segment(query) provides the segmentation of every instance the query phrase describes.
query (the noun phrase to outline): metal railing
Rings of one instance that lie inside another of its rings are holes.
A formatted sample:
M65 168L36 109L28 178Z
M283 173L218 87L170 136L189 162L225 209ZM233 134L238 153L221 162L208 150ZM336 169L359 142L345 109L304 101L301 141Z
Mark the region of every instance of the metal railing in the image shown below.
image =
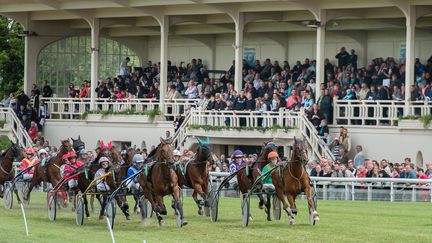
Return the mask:
M5 120L7 125L11 130L18 143L23 147L25 148L32 147L33 145L32 139L30 137L27 132L22 125L21 122L12 109L13 108L1 108L0 111L0 120Z
M358 200L369 201L388 201L392 202L399 201L424 202L432 202L432 179L411 179L389 178L353 178L325 177L310 177L313 187L316 188L318 199L325 200L350 200L354 201ZM229 176L230 172L209 172L211 181L217 185L223 178ZM305 199L305 195L300 195L300 199ZM224 194L237 196L239 194Z
M333 104L334 106L334 118L335 124L358 125L371 125L375 126L378 125L397 126L399 117L404 117L405 101L387 100L337 100L335 99ZM423 116L432 114L432 101L414 101L409 103L410 115Z
M159 101L155 99L125 99L121 100L103 99L95 99L95 107L91 108L90 99L88 98L42 98L47 105L48 111L48 115L47 119L55 119L59 120L68 119L76 120L81 119L81 115L90 111L101 111L121 112L131 110L138 112L144 112L159 109ZM183 115L185 110L189 109L191 107L195 107L198 100L194 99L165 99L165 106L162 112L165 117L174 117L177 115Z
M187 128L189 125L191 114L192 113L188 112L183 122L179 128L177 130L173 137L173 142L176 148L177 149L181 150L182 146L183 147L186 140L188 136L187 133Z

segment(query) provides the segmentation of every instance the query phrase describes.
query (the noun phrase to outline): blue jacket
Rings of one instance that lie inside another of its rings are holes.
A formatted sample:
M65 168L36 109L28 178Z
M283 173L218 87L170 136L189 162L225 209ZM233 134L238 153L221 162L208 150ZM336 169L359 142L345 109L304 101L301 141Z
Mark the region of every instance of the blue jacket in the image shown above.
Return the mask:
M126 178L128 178L133 175L137 173L140 169L141 168L138 168L135 164L131 166L130 166L127 172L127 174ZM135 177L133 181L135 182L133 183L135 183L139 182L137 180L138 175L137 177Z

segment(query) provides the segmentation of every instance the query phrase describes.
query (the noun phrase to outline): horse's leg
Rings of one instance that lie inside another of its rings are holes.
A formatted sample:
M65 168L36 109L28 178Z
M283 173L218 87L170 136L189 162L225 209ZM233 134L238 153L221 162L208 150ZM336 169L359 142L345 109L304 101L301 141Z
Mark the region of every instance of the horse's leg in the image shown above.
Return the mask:
M183 211L183 207L181 202L180 199L181 188L179 186L175 186L177 187L173 188L174 207L176 209L177 209L180 215L181 221L181 226L183 226L187 225L187 222L184 217Z
M198 199L198 193L195 189L192 196L198 208L198 213L199 215L203 215L203 211L201 203L201 200Z
M101 205L100 211L99 214L99 220L102 220L104 216L105 212L105 209L107 201L107 196L105 195L98 195L97 198L99 201Z
M267 200L265 204L267 217L267 221L271 221L271 211L270 213L271 209L270 211L271 207L271 195L269 194L267 194ZM260 194L261 196L263 195L261 194Z
M124 196L116 196L115 198L119 207L120 207L127 220L130 220L129 207L128 202L127 204L126 197Z
M307 186L304 191L305 191L305 195L306 194L309 206L309 213L312 214L314 220L317 221L319 220L319 215L317 211L316 210L314 199L312 194L312 190L311 187Z
M86 194L85 196L84 194L83 198L85 210L86 217L89 218L90 216L90 214L88 208L88 202Z
M163 197L158 194L155 195L155 200L157 205L155 210L159 225L160 226L162 226L164 223L164 221L161 215L166 215L166 208L164 212L163 210L164 208L163 201Z
M293 209L295 207L294 198L293 194L289 193L287 195L287 199L290 205L290 210L291 214L290 219L290 224L294 224L295 223Z
M263 209L267 202L266 202L264 197L262 193L261 193L257 194L257 195L259 199L259 209Z

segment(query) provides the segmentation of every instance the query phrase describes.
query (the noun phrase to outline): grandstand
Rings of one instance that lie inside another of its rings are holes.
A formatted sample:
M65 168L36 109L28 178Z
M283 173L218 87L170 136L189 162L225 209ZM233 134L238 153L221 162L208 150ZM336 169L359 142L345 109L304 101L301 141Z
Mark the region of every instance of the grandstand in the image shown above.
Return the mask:
M193 136L209 136L217 154L228 154L239 147L252 154L257 146L268 140L275 140L287 155L294 137L304 137L312 148L312 157L317 160L324 158L334 159L331 149L323 143L313 124L302 111L292 109L265 111L213 111L200 108L200 99L166 98L169 85L175 83L171 67L183 68L194 59L201 59L215 85L223 85L225 71L229 71L229 79L237 91L247 88L245 80L249 70L244 64L243 58L250 67L259 59L264 68L267 57L274 67L277 60L282 68L287 61L291 77L297 61L303 66L309 58L311 77L305 80L316 102L322 97L321 85L326 84L330 89L326 58L331 65L369 71L384 63L390 65L393 61L399 72L395 81L378 77L374 84L396 84L403 94L399 100L348 100L343 98L351 87L341 89L341 97L332 101L330 133L336 136L341 125L348 129L352 145L347 153L354 158L356 145L362 145L367 158L377 159L387 158L393 162L402 162L402 158L409 157L421 168L432 158L432 151L427 147L432 133L431 127L417 118L431 116L432 105L421 87L422 77L428 70L418 73L419 64L428 69L432 48L431 22L432 2L423 0L401 1L386 0L346 1L341 0L301 1L239 1L221 0L120 1L110 0L86 1L64 0L1 0L0 14L18 21L24 26L25 50L25 93L30 94L35 84L42 90L44 79L48 80L54 91L53 97L43 97L48 111L44 131L45 136L56 145L61 138L81 135L84 141L92 141L89 148L95 148L97 139L113 140L117 143L149 148L157 143L160 137L167 130L174 134L173 122L179 114L184 123L176 131L174 138L181 150L194 146ZM142 70L149 76L156 71L157 92L150 98L122 97L121 101L98 97L97 87L109 77L114 78L120 71L120 65L125 57L131 57L129 72ZM2 133L17 138L23 145L30 146L31 140L17 123L17 117L5 108L2 113L8 123ZM79 87L84 80L90 80L89 96L74 98L67 96L69 82ZM356 64L340 65L341 58L336 57L342 47L355 50ZM413 85L423 93L423 98L415 97L410 89ZM157 108L162 111L163 115L147 114ZM358 85L367 81L359 74L362 78L356 77ZM186 83L192 78L186 74L181 76ZM273 76L262 78L266 85ZM335 73L346 75L345 68ZM122 114L132 109L136 114ZM427 77L424 83L431 85Z

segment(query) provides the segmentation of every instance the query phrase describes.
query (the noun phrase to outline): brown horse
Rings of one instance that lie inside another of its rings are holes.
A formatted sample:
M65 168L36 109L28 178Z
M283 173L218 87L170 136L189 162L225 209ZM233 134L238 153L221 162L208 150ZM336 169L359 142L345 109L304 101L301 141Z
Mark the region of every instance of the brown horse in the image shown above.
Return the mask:
M166 215L167 211L163 201L163 197L170 194L173 196L174 202L173 206L181 219L181 227L187 224L183 214L182 204L180 200L180 187L178 183L178 178L176 172L171 168L173 161L173 144L164 140L165 139L160 138L161 144L149 154L148 161L151 161L150 170L148 174L144 173L141 173L138 179L140 185L144 192L145 196L150 202L152 205L153 210L156 214L160 226L163 224L163 219L161 215Z
M277 146L272 142L267 142L269 143L264 143L262 147L261 152L256 162L255 162L248 168L242 169L237 175L237 179L240 191L241 191L243 196L245 196L251 188L253 183L255 182L257 178L261 176L263 168L269 163L268 156L269 153L277 150ZM269 194L267 200L265 200L262 193L258 190L258 194L257 195L259 199L259 208L262 209L264 205L266 206L267 220L269 221L271 220L270 215L270 205Z
M278 169L272 175L272 180L278 197L283 204L283 208L287 213L289 218L290 224L295 224L294 214L297 214L297 208L295 203L295 199L303 190L306 194L309 206L309 213L314 222L319 220L319 217L313 196L313 191L310 185L310 179L304 167L303 163L308 161L307 150L304 146L304 143L300 143L296 141L294 143L293 150L290 163L280 164Z
M69 140L63 140L56 156L50 158L44 165L40 164L35 168L33 177L30 185L29 190L26 195L23 196L24 200L27 201L30 199L30 194L34 186L38 185L42 182L47 182L51 183L54 188L57 185L61 178L60 168L64 163L62 159L63 155L71 151L72 151L72 145Z
M209 203L208 199L209 193L208 191L209 175L207 167L208 163L212 164L214 163L213 154L210 149L209 144L209 140L207 137L205 141L200 140L202 139L197 138L198 142L198 146L197 151L194 158L187 162L185 166L184 175L181 167L183 165L177 164L175 167L176 172L179 179L179 185L188 187L194 189L193 198L198 207L198 215L203 215L204 214L202 206L205 206L207 212L209 208ZM199 194L201 196L202 200L197 199ZM209 215L209 213L205 214Z
M15 158L20 159L23 155L23 150L19 145L12 142L11 146L0 156L0 198L3 198L4 189L3 188L4 182L9 181L10 181L14 178L15 174L15 170L13 168L13 163Z

